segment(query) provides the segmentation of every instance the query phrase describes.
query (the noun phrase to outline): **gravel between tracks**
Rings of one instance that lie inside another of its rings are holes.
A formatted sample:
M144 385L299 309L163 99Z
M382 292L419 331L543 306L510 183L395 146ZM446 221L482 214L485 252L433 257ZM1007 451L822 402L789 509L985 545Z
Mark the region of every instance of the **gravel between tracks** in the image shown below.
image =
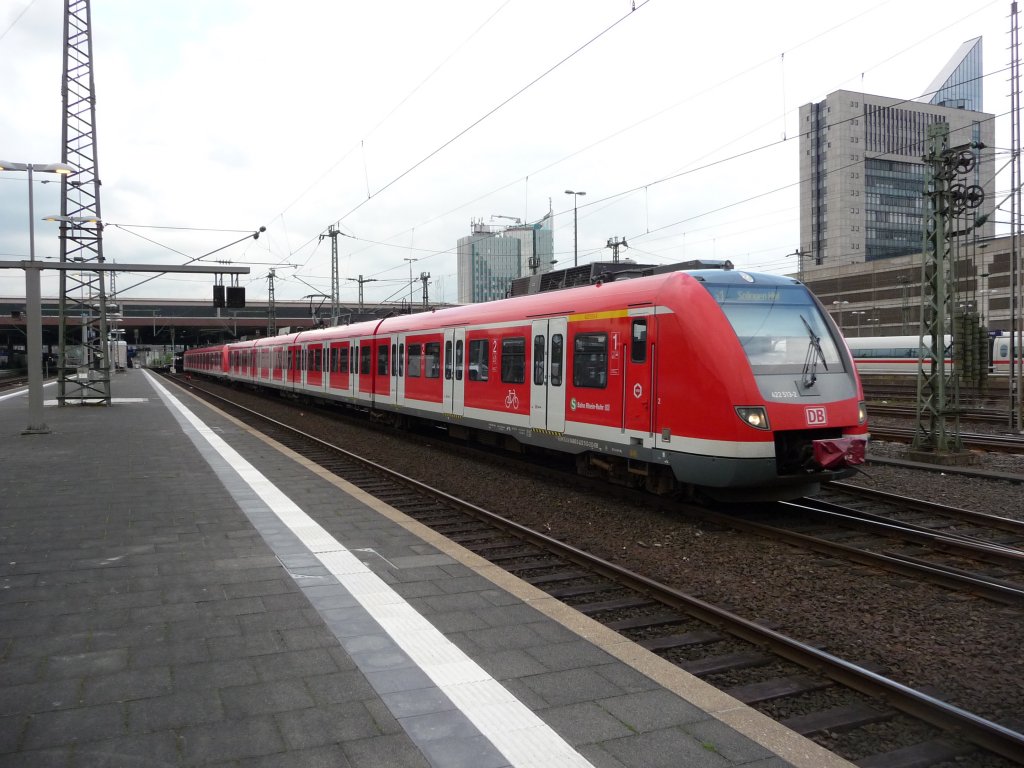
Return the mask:
M532 479L520 470L511 471L501 457L457 457L440 446L427 448L402 436L352 426L306 411L296 418L293 404L259 399L259 410L283 421L300 422L303 428L352 451L522 523L751 618L770 621L800 640L824 644L828 650L854 661L879 665L893 678L1020 731L1024 731L1024 649L1022 611L891 576L729 530L719 530L542 477ZM1020 515L1024 507L1024 485L869 464L866 474L853 481L877 488L982 511ZM1024 457L984 455L978 465L998 471L1024 473ZM871 454L897 456L906 450L896 444L875 444ZM250 395L236 391L242 401Z

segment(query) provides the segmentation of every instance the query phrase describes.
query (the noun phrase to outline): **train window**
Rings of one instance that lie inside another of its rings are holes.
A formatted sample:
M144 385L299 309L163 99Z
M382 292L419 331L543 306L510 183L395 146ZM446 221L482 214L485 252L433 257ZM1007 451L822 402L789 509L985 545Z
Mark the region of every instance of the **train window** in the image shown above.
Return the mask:
M386 343L378 345L377 354L377 376L388 376L389 348Z
M522 337L502 338L501 379L502 383L523 383L525 379L526 338Z
M339 363L338 368L339 372L346 372L349 367L349 347L342 347L339 351Z
M550 386L558 387L562 386L562 376L564 353L564 340L562 334L554 334L551 338Z
M833 373L844 369L837 344L819 306L814 301L809 291L802 285L770 285L701 283L719 303L746 355L754 373L801 373L812 363Z
M455 362L454 366L455 370L455 379L461 381L463 377L463 341L459 339L456 343Z
M394 343L392 343L391 348L391 376L393 377L398 375L398 366L397 345Z
M544 371L546 352L546 340L543 334L534 335L533 354L533 383L536 385L544 385Z
M581 333L574 336L574 351L573 384L578 387L605 388L607 384L608 333Z
M424 345L424 371L426 378L440 378L440 342L429 342Z
M630 350L630 360L634 363L642 363L646 362L647 356L647 322L646 318L640 318L632 320L632 328Z
M314 370L320 373L323 369L323 351L322 347L316 347L314 350Z
M468 346L468 379L471 381L487 381L489 376L488 363L488 339L470 340Z
M371 372L371 346L369 344L360 347L360 375L369 375Z
M351 349L350 356L350 373L354 374L358 372L358 368L359 352L360 347L357 345Z
M408 352L407 375L410 379L420 377L422 364L422 345L418 344L408 344Z
M445 380L452 380L452 342L446 340L444 354Z
M401 377L405 375L405 344L399 344L398 351L398 375Z

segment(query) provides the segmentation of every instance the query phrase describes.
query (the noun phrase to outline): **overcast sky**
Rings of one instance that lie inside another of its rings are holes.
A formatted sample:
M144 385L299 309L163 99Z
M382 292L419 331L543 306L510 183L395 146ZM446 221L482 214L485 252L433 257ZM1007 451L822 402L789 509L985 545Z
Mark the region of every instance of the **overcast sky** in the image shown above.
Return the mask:
M367 302L409 297L410 258L417 302L421 297L419 274L429 272L431 300L457 300L455 241L470 232L471 219L498 224L555 213L555 257L563 267L573 262L573 206L566 189L585 191L578 213L580 263L610 258L609 237L626 237L634 261L666 263L695 258L727 259L750 271L791 272L799 236L798 109L840 88L912 100L920 96L964 40L984 36L985 110L997 115L998 168L1009 146L1009 1L825 1L695 3L670 0L287 0L176 0L172 3L94 0L91 4L98 162L106 260L179 264L223 247L264 225L267 232L211 256L253 269L241 282L252 300L267 297L267 270L276 264L278 300L330 292L330 240L319 237L336 223L341 278L364 276ZM0 159L47 164L62 159L63 3L56 0L0 0ZM0 172L0 259L26 259L29 248L26 174ZM130 288L146 276L121 273L115 285L125 298L209 298L210 276L172 275ZM60 210L58 183L35 184L35 219ZM57 258L57 225L36 221L37 258ZM24 296L23 272L0 269L0 296ZM357 297L356 281L341 282L342 301ZM45 276L43 296L57 296L57 278ZM997 184L1000 199L1010 191L1008 171Z

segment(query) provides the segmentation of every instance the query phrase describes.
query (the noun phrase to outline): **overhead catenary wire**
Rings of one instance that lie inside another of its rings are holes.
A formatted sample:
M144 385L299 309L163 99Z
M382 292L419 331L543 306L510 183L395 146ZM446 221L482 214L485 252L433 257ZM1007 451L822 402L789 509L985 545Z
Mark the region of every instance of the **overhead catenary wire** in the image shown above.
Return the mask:
M532 175L536 176L562 162L627 131L670 110L689 99L688 98L646 117L612 133L602 139L546 165L539 169L533 169L525 176L517 178L475 198L471 201L420 223L418 226L434 221L500 191L515 185ZM680 178L688 173L711 169L725 162L737 159L778 146L785 141L796 137L787 137L781 141L772 142L752 149L737 153L729 157L714 161L695 168L688 169L629 189L616 192L603 198L593 199L583 207L592 207L606 201L625 196L642 189L648 194L650 185L657 184ZM670 224L661 226L651 230L648 223L644 234L669 228L694 219L709 215L764 197L764 193L759 195L749 196L714 209L690 216ZM852 17L815 36L787 49L791 51L796 49L813 39L819 37L859 16L877 9L886 3L880 3L874 7ZM912 49L923 41L919 41L912 45L907 47L901 51L893 54L885 59L863 70L866 72ZM776 188L776 192L791 188L796 184L788 184ZM962 17L965 19L980 10L976 9ZM720 84L739 76L739 74L718 82ZM453 249L435 249L439 253L448 252ZM990 73L985 77L991 77L999 72ZM396 264L392 269L396 269L402 265ZM750 71L749 68L743 71Z

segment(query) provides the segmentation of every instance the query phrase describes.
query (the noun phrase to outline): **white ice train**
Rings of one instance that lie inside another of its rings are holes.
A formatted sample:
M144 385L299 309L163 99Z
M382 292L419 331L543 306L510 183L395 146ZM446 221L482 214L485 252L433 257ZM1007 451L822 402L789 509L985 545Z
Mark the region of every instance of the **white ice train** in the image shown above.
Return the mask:
M864 374L912 374L916 375L921 341L918 335L903 335L897 336L863 337L847 337L846 341L859 373ZM996 375L1009 373L1012 345L1012 337L1008 335L991 336L989 342L989 372ZM953 337L947 334L943 342L944 358L947 366L951 364ZM930 347L931 338L927 337L926 345Z

